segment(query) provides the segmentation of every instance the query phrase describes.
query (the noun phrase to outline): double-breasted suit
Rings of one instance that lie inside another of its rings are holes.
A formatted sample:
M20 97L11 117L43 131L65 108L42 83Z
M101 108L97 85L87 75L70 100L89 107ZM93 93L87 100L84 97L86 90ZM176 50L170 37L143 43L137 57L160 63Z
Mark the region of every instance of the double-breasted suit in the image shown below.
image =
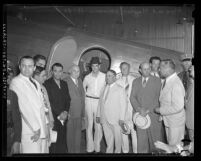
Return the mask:
M69 111L70 116L67 125L67 140L68 152L73 153L78 153L80 152L81 140L81 131L82 119L84 118L85 112L85 94L83 86L81 79L77 79L78 83L78 85L76 85L72 78L69 75L66 79L68 85L70 97L71 99Z
M100 117L100 121L103 127L104 134L106 139L107 146L106 153L113 153L114 145L115 142L115 153L120 153L121 151L122 140L121 133L121 129L119 124L119 120L124 120L125 118L125 114L127 106L126 95L124 88L115 83L114 82L111 86L107 85L101 95L98 107L97 116L98 117ZM109 91L107 95L107 93L108 89Z
M17 94L19 107L22 117L22 134L21 141L22 153L47 153L47 142L46 138L47 138L46 128L45 111L42 93L41 91L41 87L39 83L33 79L32 79L36 86L36 88L33 84L29 79L29 78L24 76L21 73L17 76L11 81L10 88L12 90ZM40 130L40 138L37 142L33 142L30 138L34 135L34 131Z
M54 126L53 130L56 130L57 132L57 139L56 143L52 143L50 148L50 152L53 153L65 153L67 152L66 135L66 122L65 120L63 126L61 122L57 117L63 112L65 111L67 112L69 111L70 103L71 100L70 97L67 83L65 81L61 80L60 81L60 89L59 87L56 83L52 76L51 78L45 81L44 85L47 91L50 103L51 109L52 107L52 112L54 119Z
M139 108L146 108L144 109L151 111L147 114L149 115L151 120L151 124L149 128L147 129L141 129L137 127L137 137L138 141L137 146L137 152L140 153L148 153L156 150L155 147L154 142L158 140L163 141L161 129L162 129L162 123L159 119L159 114L154 113L154 108L159 107L159 98L161 85L161 81L160 78L153 76L150 75L147 82L145 87L143 87L142 82L142 76L138 78L137 78L133 81L131 94L130 96L130 100L134 110L134 112L139 112Z
M167 139L169 144L174 145L178 143L182 140L184 136L185 120L184 99L185 95L185 90L183 85L180 79L177 75L178 74L174 73L166 79L166 84L162 90L161 89L159 101L160 101L160 114L162 115L166 130Z

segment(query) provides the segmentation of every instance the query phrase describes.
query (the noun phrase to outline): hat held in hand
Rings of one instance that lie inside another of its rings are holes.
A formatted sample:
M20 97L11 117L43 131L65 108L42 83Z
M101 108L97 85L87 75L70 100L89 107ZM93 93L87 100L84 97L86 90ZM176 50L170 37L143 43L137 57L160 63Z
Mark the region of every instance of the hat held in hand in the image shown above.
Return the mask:
M134 123L138 128L145 129L149 128L151 124L151 120L148 114L144 117L142 115L141 116L139 112L136 112L133 117L133 121Z

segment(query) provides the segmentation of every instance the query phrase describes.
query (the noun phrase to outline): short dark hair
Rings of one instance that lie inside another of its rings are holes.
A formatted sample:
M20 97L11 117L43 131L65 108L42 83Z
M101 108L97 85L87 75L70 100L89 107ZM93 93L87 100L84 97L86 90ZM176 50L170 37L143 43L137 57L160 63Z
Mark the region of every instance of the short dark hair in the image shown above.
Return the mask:
M153 60L157 60L161 61L161 58L157 56L153 56L149 59L149 63L152 63Z
M130 64L126 62L121 62L120 66L120 70L121 69L123 65L127 65L130 69Z
M40 59L45 60L46 62L46 57L42 55L38 54L39 55L35 55L33 58L35 63Z
M33 57L32 57L28 55L21 57L19 61L18 65L21 65L22 60L25 59L32 59L33 61L34 63L34 61ZM35 67L35 62L34 65Z
M61 67L63 70L63 65L60 63L54 63L51 68L53 71L54 66Z
M33 76L38 75L40 75L43 70L44 72L45 68L38 66L37 65L33 74Z
M165 59L160 61L165 63L165 65L169 65L174 71L176 66L173 60L171 59Z
M116 77L116 72L114 70L110 69L106 72L110 72L113 73Z

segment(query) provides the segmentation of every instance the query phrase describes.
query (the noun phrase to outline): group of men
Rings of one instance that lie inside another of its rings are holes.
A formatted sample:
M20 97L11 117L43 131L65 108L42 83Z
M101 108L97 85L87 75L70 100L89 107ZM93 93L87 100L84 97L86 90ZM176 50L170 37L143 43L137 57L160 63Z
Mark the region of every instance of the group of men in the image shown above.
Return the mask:
M185 124L189 130L190 139L193 140L194 135L194 103L192 93L193 86L187 85L186 91L182 82L187 78L181 80L175 72L175 63L170 59L162 60L158 57L151 57L149 61L142 62L139 67L140 77L136 78L130 75L130 64L126 62L120 63L121 77L116 79L117 73L113 70L109 69L105 74L100 71L100 67L101 63L99 57L92 57L90 63L92 71L84 78L83 83L79 77L80 73L79 66L73 65L70 67L69 74L66 78L62 80L63 66L59 63L54 63L51 68L52 76L48 79L43 84L47 91L48 98L53 116L54 126L48 134L45 122L46 113L44 109L45 104L41 85L33 78L33 74L38 65L44 69L46 65L46 59L42 56L36 56L34 60L31 56L25 56L20 59L19 64L20 74L12 79L9 87L11 91L15 93L15 104L18 104L18 115L21 114L21 120L17 126L21 123L21 128L15 128L18 134L18 139L11 148L14 153L46 153L81 153L81 130L86 128L86 152L91 153L101 153L101 139L105 138L107 147L105 153L129 153L131 149L129 144L131 140L132 153L150 153L158 150L154 143L158 141L166 142L170 145L177 145L184 138ZM143 117L149 116L151 124L145 129L138 126L134 122L133 117L137 112ZM57 134L56 140L49 145L49 150L45 150L46 141L47 135L51 133L56 130ZM189 79L194 78L194 74L189 74L189 69L194 72L193 64L188 63L187 74ZM186 62L191 62L192 57L182 57L183 64L187 64ZM128 133L124 133L124 124L128 127ZM21 129L21 139L19 135ZM190 84L192 85L192 79Z

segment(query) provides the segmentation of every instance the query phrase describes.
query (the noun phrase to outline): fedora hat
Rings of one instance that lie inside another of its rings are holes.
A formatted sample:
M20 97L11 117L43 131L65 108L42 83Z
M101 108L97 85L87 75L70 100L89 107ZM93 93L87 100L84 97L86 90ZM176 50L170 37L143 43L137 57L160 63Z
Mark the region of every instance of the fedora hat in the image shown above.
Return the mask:
M95 64L101 64L99 57L92 57L91 62L90 60L90 65Z
M133 117L133 121L135 125L139 128L143 129L147 129L151 124L151 120L148 114L144 117L142 115L141 116L139 112L136 112Z
M121 125L121 127L120 125L122 133L126 134L126 135L130 134L131 126L133 125L131 125L127 122L124 121Z
M193 57L193 55L191 54L182 54L181 57L181 61L182 61L186 59L192 59Z

